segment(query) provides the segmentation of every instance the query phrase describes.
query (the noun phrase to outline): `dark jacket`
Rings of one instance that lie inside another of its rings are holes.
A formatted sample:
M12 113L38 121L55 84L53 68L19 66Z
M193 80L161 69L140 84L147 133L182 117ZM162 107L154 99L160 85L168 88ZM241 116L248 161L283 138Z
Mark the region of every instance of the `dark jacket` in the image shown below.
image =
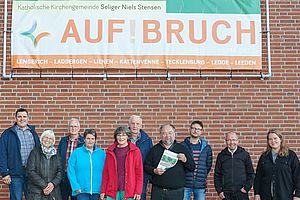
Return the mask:
M5 130L2 134L0 140L0 150L1 154L0 165L0 172L2 177L9 175L12 177L22 177L25 175L25 171L22 165L22 161L20 152L21 144L15 128L16 124L15 122L14 126L11 127ZM37 134L33 126L28 125L29 129L33 136L35 142L35 146L39 146L40 142Z
M256 171L256 175L254 185L254 193L259 194L262 200L271 200L271 181L273 180L275 183L274 195L276 200L292 200L293 196L293 192L295 191L295 196L300 197L300 188L299 181L300 183L299 165L299 161L297 156L294 151L289 150L288 156L277 156L275 163L273 162L272 157L272 152L262 154L259 160Z
M137 139L136 146L140 149L141 153L143 162L144 162L147 156L150 151L150 150L153 146L153 143L151 138L142 130L140 130L140 138L138 141Z
M53 156L48 160L41 150L41 147L35 147L31 152L28 160L28 164L26 170L28 178L28 200L61 200L61 196L60 192L59 183L61 182L63 174L63 170L60 161L60 157L58 154ZM49 196L44 195L43 190L49 182L53 183L55 187Z
M248 192L251 188L253 184L254 176L254 172L252 162L249 153L242 148L243 147L238 147L236 151L235 151L233 155L229 152L228 148L223 149L218 155L217 157L214 176L214 180L215 188L218 194L222 192L236 192L241 190L239 189L243 188Z
M152 149L150 151L144 163L144 168L146 172L152 175L152 184L158 187L169 189L175 189L184 187L185 183L185 170L189 170L192 171L195 169L195 165L192 157L185 147L175 141L173 145L167 150L169 150L176 153L184 153L188 161L184 163L180 161L177 161L176 165L173 167L168 169L161 175L160 176L155 174L153 170L157 167L162 156L165 149L166 149L163 145L161 140L158 144L154 145Z
M142 160L144 164L144 162L148 154L153 146L153 143L151 138L142 130L140 130L140 138L136 143L136 145L140 150L142 156ZM143 179L144 183L148 183L151 178L151 177L148 173L144 171L144 177Z
M206 187L206 183L208 174L211 169L212 165L212 150L210 146L205 139L201 139L200 156L199 154L198 160L196 165L199 167L195 168L196 172L187 171L186 176L186 180L185 187L199 189L205 189ZM193 155L192 149L192 145L190 141L190 137L187 137L182 143L188 150L191 155Z
M58 154L60 155L61 159L61 166L62 166L64 171L66 171L65 167L66 165L66 152L67 152L69 136L66 136L62 137L59 143L58 148ZM80 135L79 135L77 143L77 147L75 148L82 147L84 144L84 138Z

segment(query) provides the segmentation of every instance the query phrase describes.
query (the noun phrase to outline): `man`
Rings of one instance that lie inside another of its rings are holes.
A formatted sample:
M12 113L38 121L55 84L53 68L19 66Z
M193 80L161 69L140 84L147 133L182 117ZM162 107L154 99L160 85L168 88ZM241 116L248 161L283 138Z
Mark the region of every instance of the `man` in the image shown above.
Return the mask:
M217 157L215 169L214 180L215 188L218 194L220 199L233 200L249 200L248 192L251 188L253 184L254 178L254 172L251 159L249 153L244 149L238 145L238 138L236 132L228 132L225 137L226 141L227 147L220 152Z
M5 130L2 134L0 140L0 150L1 154L0 165L0 171L3 183L9 185L10 197L11 200L22 200L23 192L26 200L27 198L27 183L26 170L27 160L32 149L40 144L38 136L33 126L28 125L29 118L28 111L23 108L18 108L15 114L15 122L13 126Z
M129 128L131 132L131 139L130 139L133 144L137 145L141 152L143 162L144 162L150 150L153 146L153 143L151 138L147 135L145 131L141 129L142 127L142 119L140 116L136 115L132 115L129 119ZM143 188L141 198L141 200L146 200L147 186L150 179L150 175L146 172L144 170L143 183Z
M65 173L60 185L61 190L62 200L68 200L70 196L72 200L76 200L76 197L71 196L72 192L72 191L69 180L67 174L68 161L73 151L78 147L79 147L83 146L84 142L84 138L79 134L80 128L80 124L79 120L75 118L71 118L69 121L68 125L69 133L67 136L61 138L58 148L58 153L60 154L63 168Z
M190 126L189 133L190 131L190 137L185 138L185 139L182 143L188 150L193 157L195 164L195 170L192 172L186 172L186 181L184 191L184 196L183 200L190 200L192 193L193 193L194 200L205 200L206 193L206 189L207 177L212 165L212 150L210 146L206 140L201 137L203 130L203 125L202 121L193 121Z
M144 163L144 167L147 172L152 175L152 185L151 200L181 200L183 199L185 180L185 171L188 170L192 171L196 168L192 156L188 152L185 147L180 144L176 142L175 137L176 132L175 127L171 124L165 124L160 127L161 141L152 148L149 153ZM166 169L158 168L159 163L165 150L168 150L177 154L178 160L174 166Z

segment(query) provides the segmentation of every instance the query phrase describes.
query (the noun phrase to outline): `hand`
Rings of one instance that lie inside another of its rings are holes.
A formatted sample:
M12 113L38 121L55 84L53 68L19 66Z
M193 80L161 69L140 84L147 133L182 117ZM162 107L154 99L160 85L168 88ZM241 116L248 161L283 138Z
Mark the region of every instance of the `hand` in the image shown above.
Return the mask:
M100 196L100 200L104 200L105 196L105 193L101 193Z
M165 170L159 168L155 168L154 171L154 173L158 175L162 175L165 171Z
M74 191L79 194L80 192L81 194L81 189L76 190Z
M224 199L225 198L224 193L225 192L221 192L220 194L219 192L219 197L220 199Z
M254 198L254 200L261 200L260 195L255 195Z
M134 198L132 199L136 200L140 200L141 198L141 196L137 194L134 194Z
M180 153L177 155L178 160L182 161L183 163L187 162L187 159L185 155L186 154Z
M300 198L295 196L294 195L293 200L300 200Z
M3 183L9 185L11 183L11 179L10 175L6 175L8 176L2 177L2 179Z
M49 195L53 190L54 188L54 184L50 182L49 182L46 187L46 188L43 189L43 191L45 195Z
M241 192L246 194L247 192L244 188L244 187L240 189Z

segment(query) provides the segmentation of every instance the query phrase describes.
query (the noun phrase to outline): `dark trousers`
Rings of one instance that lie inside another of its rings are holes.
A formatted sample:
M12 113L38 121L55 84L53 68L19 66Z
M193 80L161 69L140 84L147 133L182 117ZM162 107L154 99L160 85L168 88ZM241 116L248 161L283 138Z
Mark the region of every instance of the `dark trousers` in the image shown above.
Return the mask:
M148 181L146 183L144 180L143 184L143 188L141 196L141 200L146 200L147 191Z
M243 193L240 191L236 191L238 192L224 192L225 198L224 200L249 200L249 198L248 193Z
M65 174L62 181L61 181L60 185L62 200L69 200L69 197L71 197L71 200L76 200L76 197L72 196L72 191L70 183L66 172Z
M184 195L184 188L172 189L166 189L153 185L152 188L151 196L151 200L182 200Z

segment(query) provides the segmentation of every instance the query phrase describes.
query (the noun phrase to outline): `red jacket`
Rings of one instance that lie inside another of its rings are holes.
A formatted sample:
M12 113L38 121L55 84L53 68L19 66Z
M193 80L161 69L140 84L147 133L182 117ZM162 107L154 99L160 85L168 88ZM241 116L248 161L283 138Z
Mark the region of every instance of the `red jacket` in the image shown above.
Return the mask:
M142 191L143 181L143 166L142 159L140 151L137 146L129 142L128 141L129 146L129 150L127 153L125 161L125 200L129 198L133 198L135 194L141 195ZM105 163L103 173L102 185L101 194L103 193L107 196L112 197L114 200L116 197L118 186L117 161L114 151L113 151L117 144L116 142L107 149Z

